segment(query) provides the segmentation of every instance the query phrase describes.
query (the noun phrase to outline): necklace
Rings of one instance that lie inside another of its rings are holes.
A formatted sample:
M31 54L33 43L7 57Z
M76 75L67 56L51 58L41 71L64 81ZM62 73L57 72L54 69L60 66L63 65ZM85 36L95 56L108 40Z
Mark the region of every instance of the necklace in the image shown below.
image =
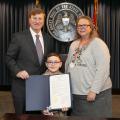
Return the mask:
M88 45L89 44L82 45L81 46L79 42L79 46L75 49L75 51L72 56L72 59L70 65L71 68L75 67L76 65L80 65L82 61L81 56L83 52L84 51L85 51Z

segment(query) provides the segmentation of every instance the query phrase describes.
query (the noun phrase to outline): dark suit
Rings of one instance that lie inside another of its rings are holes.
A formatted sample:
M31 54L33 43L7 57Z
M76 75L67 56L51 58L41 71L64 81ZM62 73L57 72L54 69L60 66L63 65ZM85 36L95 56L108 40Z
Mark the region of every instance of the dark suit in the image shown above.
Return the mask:
M45 70L44 62L45 62L43 58L43 62L40 66L39 62L35 45L31 34L29 30L27 30L19 33L15 33L8 49L6 57L6 61L7 65L10 70L11 71L13 80L12 81L12 91L15 108L15 110L17 114L21 114L24 112L25 108L25 80L18 78L16 76L17 73L23 70L25 70L27 71L29 75L35 75L42 74ZM44 58L49 52L53 52L54 50L53 51L54 45L53 47L54 42L47 34L43 33L44 47Z

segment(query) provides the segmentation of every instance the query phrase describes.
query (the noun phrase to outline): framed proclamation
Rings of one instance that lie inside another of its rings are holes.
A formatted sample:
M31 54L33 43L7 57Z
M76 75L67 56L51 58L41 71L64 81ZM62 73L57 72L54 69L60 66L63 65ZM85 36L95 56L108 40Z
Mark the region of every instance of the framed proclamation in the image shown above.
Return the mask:
M70 79L69 74L61 74L59 75L54 75L50 76L46 75L33 75L28 78L28 80L26 80L26 111L37 111L46 109L48 106L51 110L60 109L64 107L71 107L71 100L70 83Z

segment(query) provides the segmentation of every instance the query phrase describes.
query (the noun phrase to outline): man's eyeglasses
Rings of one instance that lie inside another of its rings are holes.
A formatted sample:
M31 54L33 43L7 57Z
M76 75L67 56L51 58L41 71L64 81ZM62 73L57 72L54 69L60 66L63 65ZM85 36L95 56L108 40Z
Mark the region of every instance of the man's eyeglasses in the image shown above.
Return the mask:
M62 61L47 61L46 63L50 65L57 64L61 62Z
M78 24L77 29L86 28L91 25L85 24L81 24L83 25L79 25Z

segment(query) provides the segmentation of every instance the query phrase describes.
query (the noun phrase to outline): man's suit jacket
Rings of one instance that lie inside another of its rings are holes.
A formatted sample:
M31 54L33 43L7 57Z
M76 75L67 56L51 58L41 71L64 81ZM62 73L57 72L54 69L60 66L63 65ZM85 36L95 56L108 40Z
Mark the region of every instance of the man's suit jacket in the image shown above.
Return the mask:
M6 61L7 65L11 72L13 76L16 76L17 73L22 70L26 70L29 74L30 75L40 74L44 72L45 68L44 70L44 62L45 62L43 59L43 62L40 66L39 62L36 49L35 44L34 44L32 36L29 30L24 31L19 33L14 34L13 37L13 38L7 52ZM44 57L45 59L45 56L49 53L55 51L53 50L54 46L54 42L53 39L49 38L51 37L44 33L43 32L44 48Z
M45 66L44 61L45 63L44 58L41 66L39 63L39 62L35 45L31 34L29 30L27 30L19 33L15 33L13 36L13 38L8 48L7 54L6 57L6 63L8 67L12 74L12 92L15 97L16 95L16 99L20 96L22 97L19 99L24 99L25 95L25 80L21 80L21 79L16 77L16 75L19 71L24 70L26 70L29 74L30 75L37 75L42 74L45 70ZM46 56L49 52L53 52L54 44L54 40L49 36L45 33L43 33L44 47L44 56Z
M12 74L12 93L14 100L15 107L16 111L20 111L20 113L22 112L25 102L25 80L18 78L16 76L17 73L22 70L26 70L29 74L30 75L38 75L43 73L45 69L44 62L45 62L43 59L43 62L40 66L39 62L35 45L31 34L29 30L27 30L19 33L15 33L13 36L13 38L9 46L6 57L6 61L7 65L10 70ZM43 33L44 47L44 56L46 56L49 52L53 52L54 45L53 47L54 41L47 34ZM17 102L18 100L22 102Z

